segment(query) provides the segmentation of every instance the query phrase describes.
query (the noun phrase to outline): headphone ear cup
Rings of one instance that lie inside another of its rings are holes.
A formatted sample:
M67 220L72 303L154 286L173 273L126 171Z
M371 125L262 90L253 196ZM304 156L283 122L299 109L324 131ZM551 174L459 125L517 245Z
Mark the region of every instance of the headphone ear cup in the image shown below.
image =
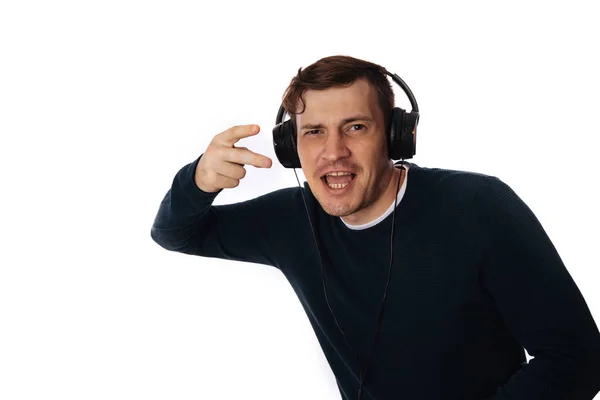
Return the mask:
M411 159L416 153L416 143L413 131L415 131L419 114L415 112L406 113L403 109L396 107L392 111L388 135L388 150L389 158L393 160L404 159Z
M408 159L412 158L416 153L416 136L417 128L419 120L419 112L411 112L409 113L405 113L404 117L404 121L402 135L402 145L403 151L407 151L402 158Z
M273 142L276 155L280 163L286 168L301 168L300 161L298 156L295 138L296 133L292 120L288 120L276 125L273 129Z
M390 159L395 160L400 159L402 152L402 144L400 139L400 135L402 131L403 116L405 112L402 108L395 107L392 111L389 124L387 140L388 142L388 155Z

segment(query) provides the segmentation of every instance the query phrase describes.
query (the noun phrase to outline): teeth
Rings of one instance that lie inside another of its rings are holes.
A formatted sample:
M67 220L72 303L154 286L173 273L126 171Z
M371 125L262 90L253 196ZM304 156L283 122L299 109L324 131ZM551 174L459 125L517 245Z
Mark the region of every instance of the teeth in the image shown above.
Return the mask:
M339 189L343 188L348 185L348 183L340 184L332 184L328 183L328 186L333 189Z
M328 173L327 176L338 176L351 175L351 173L347 172L331 172L333 173Z
M349 172L345 172L335 171L337 172L332 172L325 175L324 180L325 182L330 188L335 189L341 189L347 186L350 183L339 183L335 184L333 183L329 183L327 180L327 176L344 176L353 175L353 174Z

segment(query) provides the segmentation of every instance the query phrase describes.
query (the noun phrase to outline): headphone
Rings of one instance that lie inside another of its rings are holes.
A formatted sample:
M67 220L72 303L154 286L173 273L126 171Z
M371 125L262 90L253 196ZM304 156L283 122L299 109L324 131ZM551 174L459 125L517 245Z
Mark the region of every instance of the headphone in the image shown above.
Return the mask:
M409 113L398 107L393 108L387 133L388 155L391 160L403 159L409 159L416 154L416 138L415 134L419 119L419 113L418 106L411 90L399 76L391 73L386 70L385 73L390 76L404 91L410 101L412 109ZM301 168L296 145L296 130L292 120L282 122L285 112L282 104L278 112L275 126L273 130L273 142L277 158L285 168ZM356 354L352 348L331 307L327 294L324 265L314 229L304 194L301 190L302 197L321 266L323 287L326 301L335 322L360 367L360 382L357 394L358 400L362 399L364 381L369 368L371 354L368 357L366 365L362 366ZM392 215L392 228L390 240L390 262L388 270L388 276L383 298L381 304L375 334L377 338L381 322L392 270L393 260L393 249L395 225L395 214L397 206L397 196L394 201L394 209ZM403 170L406 175L406 168L401 161L401 170L396 189L397 194L399 190ZM300 182L296 173L296 178L300 187ZM374 345L374 340L371 347L371 353Z
M416 138L415 134L419 119L419 109L415 98L407 84L396 73L391 73L386 70L385 73L391 77L403 90L407 96L410 102L412 110L408 112L401 108L397 107L393 108L391 115L389 127L386 133L388 148L388 155L391 160L406 159L411 159L416 153ZM276 155L280 163L286 168L301 168L301 164L298 155L296 141L296 127L291 119L282 122L286 112L282 104L279 109L276 120L276 124L273 130L273 143Z

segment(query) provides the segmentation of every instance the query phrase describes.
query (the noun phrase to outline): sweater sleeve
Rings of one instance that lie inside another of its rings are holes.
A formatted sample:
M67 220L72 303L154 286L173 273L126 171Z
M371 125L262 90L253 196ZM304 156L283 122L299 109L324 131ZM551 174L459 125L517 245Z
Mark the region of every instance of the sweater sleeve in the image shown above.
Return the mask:
M482 231L484 258L480 272L481 284L490 295L512 334L533 358L522 366L503 386L499 387L488 400L592 400L600 389L600 334L586 302L541 224L530 209L509 186L493 176L487 185L480 190L477 197L476 210Z
M285 201L289 207L291 188L283 189L249 200L227 205L213 205L214 200L221 191L210 193L202 191L196 184L194 178L196 167L202 155L193 162L182 167L175 176L169 189L161 202L151 228L151 238L162 247L168 250L193 255L270 265L279 268L273 249L280 248L282 215L278 215Z

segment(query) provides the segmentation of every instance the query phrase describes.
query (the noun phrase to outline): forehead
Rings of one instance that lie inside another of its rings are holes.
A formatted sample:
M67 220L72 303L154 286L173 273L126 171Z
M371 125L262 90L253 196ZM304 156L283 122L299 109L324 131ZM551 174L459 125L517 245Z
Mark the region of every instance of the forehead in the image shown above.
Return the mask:
M374 87L365 80L361 79L354 82L349 87L338 87L321 90L308 90L304 93L303 98L305 106L304 112L295 116L299 124L308 123L324 123L343 119L351 115L367 115L373 118L377 116L378 105L376 91Z

